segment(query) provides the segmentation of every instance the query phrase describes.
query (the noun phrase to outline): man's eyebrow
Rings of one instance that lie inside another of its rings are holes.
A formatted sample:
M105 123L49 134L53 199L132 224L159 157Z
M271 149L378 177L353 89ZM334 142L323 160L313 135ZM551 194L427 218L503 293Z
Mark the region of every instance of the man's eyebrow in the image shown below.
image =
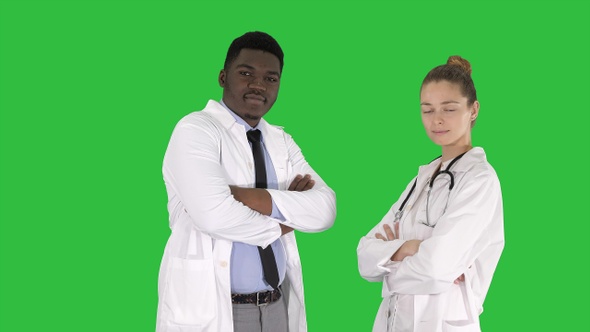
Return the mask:
M253 66L246 64L240 64L236 66L239 67L244 67L248 69L254 70L255 68Z
M256 68L250 65L246 64L240 64L236 66L238 67L236 68L245 68L251 70L255 70ZM281 77L280 72L274 71L267 71L266 73L270 75L275 75Z

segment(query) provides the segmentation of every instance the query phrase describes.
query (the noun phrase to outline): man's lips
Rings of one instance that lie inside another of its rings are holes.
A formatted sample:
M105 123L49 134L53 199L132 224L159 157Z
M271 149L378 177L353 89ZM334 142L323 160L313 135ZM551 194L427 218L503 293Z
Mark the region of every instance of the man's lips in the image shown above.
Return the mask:
M433 130L435 131L431 131L436 135L442 135L447 133L449 131L447 130Z
M266 98L264 96L257 94L247 94L243 97L245 97L245 99L249 99L255 101L266 102Z

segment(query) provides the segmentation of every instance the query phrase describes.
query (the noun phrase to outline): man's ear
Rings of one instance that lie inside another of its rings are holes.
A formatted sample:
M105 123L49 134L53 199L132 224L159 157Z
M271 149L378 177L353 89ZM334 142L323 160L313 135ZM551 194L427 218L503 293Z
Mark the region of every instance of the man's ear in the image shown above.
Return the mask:
M225 71L222 69L219 74L218 80L220 87L225 87L225 80L226 78Z

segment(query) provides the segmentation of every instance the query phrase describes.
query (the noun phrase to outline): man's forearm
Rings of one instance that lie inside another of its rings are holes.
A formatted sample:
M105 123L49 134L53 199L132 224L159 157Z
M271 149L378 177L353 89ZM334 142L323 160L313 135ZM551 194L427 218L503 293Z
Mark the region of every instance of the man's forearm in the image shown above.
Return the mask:
M273 204L271 195L265 189L257 188L244 188L230 185L231 192L235 199L252 209L264 215L271 216L273 209ZM289 191L306 191L310 189L315 185L315 181L312 180L310 175L306 174L305 176L299 175L296 176L288 188Z
M265 189L257 188L243 188L235 186L230 186L231 192L235 199L240 202L252 209L264 215L270 216L272 212L272 199L269 193Z

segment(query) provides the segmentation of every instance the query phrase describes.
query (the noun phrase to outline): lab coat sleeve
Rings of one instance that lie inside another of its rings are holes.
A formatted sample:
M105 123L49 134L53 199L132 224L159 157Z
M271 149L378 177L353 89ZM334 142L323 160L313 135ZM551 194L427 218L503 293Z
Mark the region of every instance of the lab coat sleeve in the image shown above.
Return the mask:
M276 240L282 233L276 220L252 210L234 199L230 191L227 177L220 160L221 138L220 129L212 124L212 120L206 121L193 114L188 116L177 125L173 133L167 150L164 159L163 171L166 184L177 197L169 197L169 200L178 199L190 217L192 222L196 228L214 238L240 242L265 247Z
M453 189L447 210L439 220L430 238L424 240L421 244L418 252L412 256L404 259L394 273L388 274L384 281L387 287L392 293L409 294L437 294L448 290L459 276L467 272L472 265L487 264L495 268L499 254L483 261L479 261L475 264L480 254L491 246L498 246L500 252L503 245L503 239L498 243L492 243L498 239L494 235L497 229L502 229L502 207L500 186L494 171L477 171L473 170L466 173L462 181Z
M334 192L311 167L305 159L299 147L289 134L284 133L288 151L288 157L293 169L289 183L299 174L303 175L310 174L315 183L314 187L310 190L298 192L298 191L277 190L267 189L273 200L285 219L282 223L297 230L304 232L320 232L329 228L333 225L336 215L336 201Z
M378 224L366 235L361 238L357 247L358 268L361 276L368 281L377 282L381 282L385 276L396 271L400 263L391 261L391 257L403 244L405 240L384 241L375 237L377 233L385 235L383 226L386 224L390 226L393 231L394 227L394 221L395 213L399 208L404 199L410 191L411 185L415 180L412 180L397 202L391 208Z
M383 225L388 224L393 230L393 223L394 215L391 209L379 224L369 232L366 236L362 237L357 248L358 266L360 274L363 278L369 281L376 282L383 281L383 277L388 274L393 272L400 263L391 261L392 255L402 246L405 241L401 240L386 241L376 238L374 234L379 233L385 236Z

